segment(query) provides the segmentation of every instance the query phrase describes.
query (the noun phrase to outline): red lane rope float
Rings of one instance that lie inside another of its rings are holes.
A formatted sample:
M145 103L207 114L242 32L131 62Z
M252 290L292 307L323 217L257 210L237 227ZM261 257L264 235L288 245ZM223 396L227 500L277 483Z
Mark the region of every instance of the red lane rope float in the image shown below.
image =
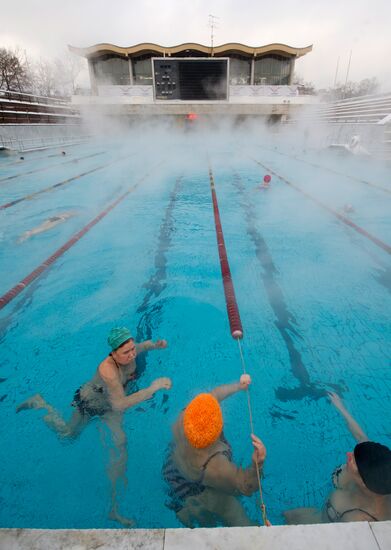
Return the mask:
M243 336L243 330L232 279L226 250L223 232L220 217L212 170L209 168L210 185L213 204L214 217L220 264L226 302L226 306L231 330L231 334L234 339L241 339Z
M25 200L29 200L39 195L52 190L60 187L78 179L85 176L107 167L123 159L124 157L115 160L90 170L84 172L43 189L22 197L18 199L15 199L7 203L0 205L0 211L11 207Z
M294 184L268 167L264 164L257 160L252 158L255 163L261 166L266 169L277 177L282 181L314 202L319 206L327 211L332 214L341 221L352 228L359 233L371 241L380 248L387 252L389 254L391 254L391 246L387 244L377 237L373 235L358 225L353 222L348 218L344 216L325 204L314 197L310 194L304 191Z
M28 171L23 173L10 176L0 179L0 183L28 175L48 170L54 168L58 167L58 166L90 158L104 154L104 151L86 155L75 159L68 160L64 162L54 165L55 164L48 166Z
M2 309L38 277L52 264L80 239L94 226L112 210L132 192L136 189L139 184L148 176L146 175L137 183L120 196L81 230L72 237L61 247L56 251L33 271L7 292L0 297L0 310Z

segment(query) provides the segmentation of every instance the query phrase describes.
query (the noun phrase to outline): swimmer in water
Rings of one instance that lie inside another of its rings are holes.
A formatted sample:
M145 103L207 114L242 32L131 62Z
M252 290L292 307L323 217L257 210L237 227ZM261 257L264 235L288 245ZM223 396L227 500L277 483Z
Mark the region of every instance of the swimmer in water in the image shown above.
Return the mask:
M170 502L169 507L175 511L179 520L187 527L238 526L254 525L237 496L242 495L251 496L258 488L258 472L262 470L266 455L266 449L261 440L252 433L251 440L254 449L249 467L238 466L233 462L232 448L224 436L223 429L224 423L220 403L230 396L247 389L251 382L250 375L243 374L238 382L215 387L210 393L201 393L192 400L180 415L173 427L173 442L170 446L168 455L163 468L163 476L169 487Z
M348 214L349 213L354 213L355 211L355 210L352 204L348 203L346 203L343 208L343 212Z
M168 343L164 340L147 341L136 343L128 329L124 327L116 327L111 330L108 336L108 343L112 352L101 362L92 378L77 389L74 395L72 405L74 409L73 413L68 421L64 420L58 411L39 394L34 395L22 403L16 408L16 412L31 409L42 409L46 411L43 421L62 439L75 439L93 418L98 418L106 425L112 436L113 447L110 453L108 472L112 488L109 518L128 527L133 526L133 521L121 515L118 510L118 502L117 493L118 485L121 480L126 484L127 450L127 439L123 424L123 418L126 411L142 402L152 398L157 391L171 389L171 380L165 377L156 379L146 388L127 394L126 389L128 384L137 378L136 355L154 350L166 349Z
M20 244L33 236L49 230L59 224L76 215L76 213L72 212L64 212L66 213L59 214L55 216L51 217L38 226L34 228L23 233L16 243Z
M264 181L260 184L259 189L268 189L270 188L271 176L267 174L267 175L264 176L263 180Z
M284 514L288 524L303 524L345 522L358 521L373 522L391 519L391 450L382 444L369 440L367 436L357 422L348 411L337 393L329 392L329 399L344 419L350 432L357 443L353 450L346 453L347 457L346 463L336 468L332 475L332 483L334 487L327 499L322 509L310 508L299 508L285 511Z
M268 182L262 182L259 187L259 189L264 189L266 190L270 188L270 186Z

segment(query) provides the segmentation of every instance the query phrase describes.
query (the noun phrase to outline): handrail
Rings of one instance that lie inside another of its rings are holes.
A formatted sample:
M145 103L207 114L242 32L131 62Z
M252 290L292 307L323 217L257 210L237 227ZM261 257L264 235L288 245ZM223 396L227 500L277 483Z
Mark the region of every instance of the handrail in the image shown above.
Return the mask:
M43 100L43 103L62 104L68 104L71 102L64 98L50 97L33 94L26 93L24 92L20 92L9 90L0 89L0 97L5 97L9 99L16 99L16 96L22 96L28 99L23 100L27 102L32 102L32 98L33 99Z

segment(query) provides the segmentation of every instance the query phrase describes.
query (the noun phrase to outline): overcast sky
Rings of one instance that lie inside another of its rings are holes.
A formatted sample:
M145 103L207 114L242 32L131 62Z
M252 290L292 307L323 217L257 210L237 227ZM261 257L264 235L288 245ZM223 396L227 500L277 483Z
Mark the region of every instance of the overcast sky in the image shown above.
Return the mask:
M391 91L391 0L296 0L282 0L263 2L252 0L191 0L165 0L161 2L146 0L20 0L13 2L1 2L0 19L0 46L12 47L19 46L27 51L30 57L60 57L69 44L83 47L106 41L121 46L129 46L142 42L150 42L170 46L186 42L210 43L209 13L218 16L218 27L215 31L215 45L231 42L238 42L252 46L260 46L275 42L297 47L313 46L313 51L297 61L296 72L307 81L313 82L318 88L333 85L339 57L338 82L345 82L350 52L352 56L349 80L358 81L365 78L378 77L384 91Z

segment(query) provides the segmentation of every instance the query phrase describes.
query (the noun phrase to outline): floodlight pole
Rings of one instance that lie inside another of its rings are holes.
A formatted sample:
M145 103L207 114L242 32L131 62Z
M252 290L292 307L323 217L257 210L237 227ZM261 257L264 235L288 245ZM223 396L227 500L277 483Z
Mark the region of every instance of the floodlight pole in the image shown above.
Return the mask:
M346 87L347 85L350 68L352 55L352 50L350 50L349 62L348 63L346 76L344 89L343 98L345 98L346 92Z
M337 80L337 78L339 66L340 57L338 57L337 62L334 81L334 85L333 87L335 91Z

